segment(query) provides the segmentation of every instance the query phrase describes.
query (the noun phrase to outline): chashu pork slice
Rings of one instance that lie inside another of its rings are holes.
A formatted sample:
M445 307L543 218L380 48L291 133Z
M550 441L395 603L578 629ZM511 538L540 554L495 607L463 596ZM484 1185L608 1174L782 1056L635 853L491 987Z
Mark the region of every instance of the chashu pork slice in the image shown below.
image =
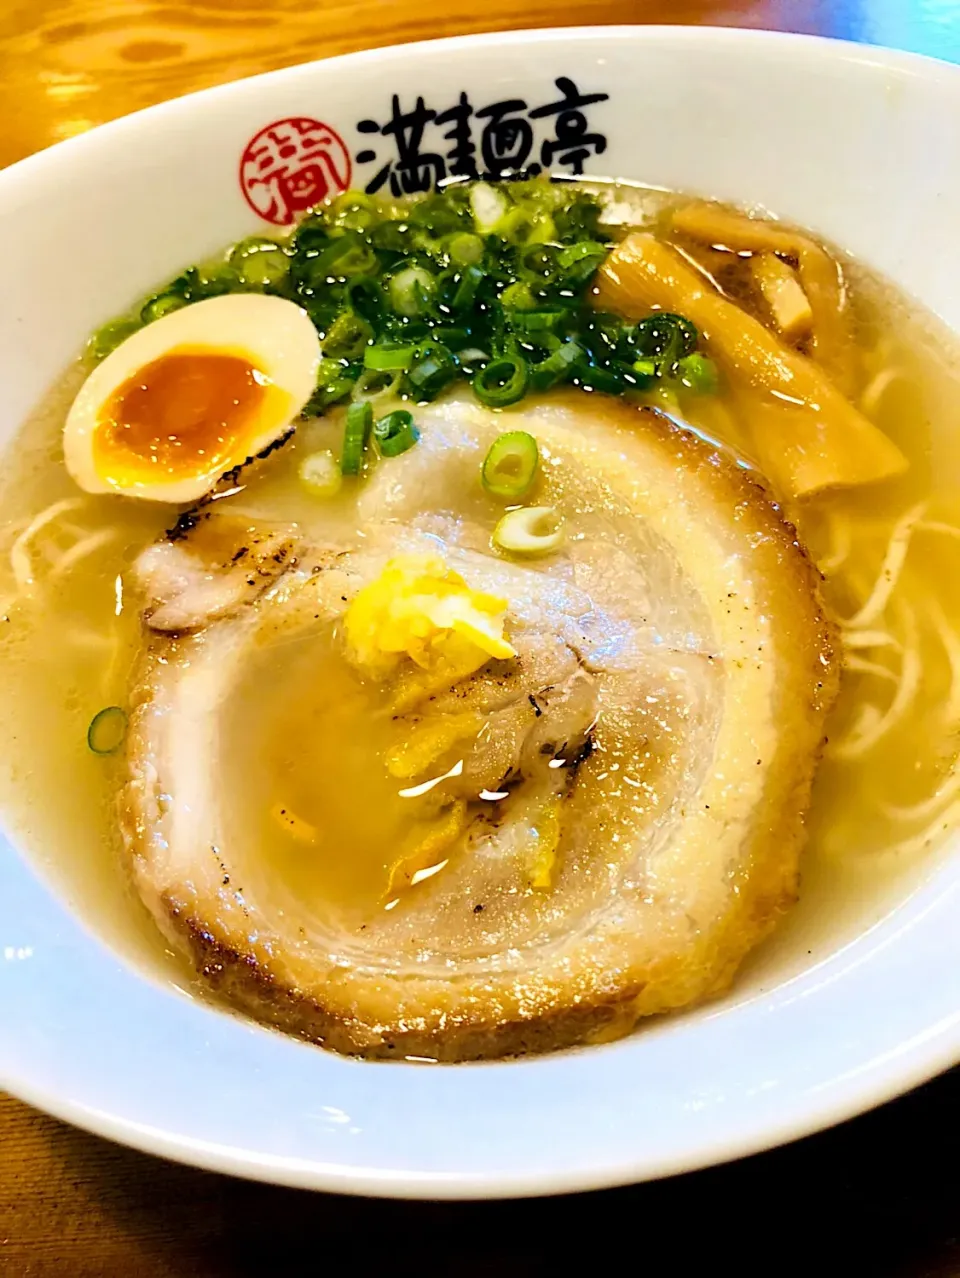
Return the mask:
M418 411L422 442L379 468L359 491L351 534L331 540L297 529L210 513L144 553L140 562L147 640L136 678L121 819L137 886L165 934L189 954L204 983L230 1004L269 1024L343 1052L393 1058L479 1059L604 1040L626 1032L644 1015L682 1007L726 988L747 951L766 935L796 896L805 812L836 682L832 631L818 603L817 576L766 491L731 459L659 415L580 394L499 416L458 398ZM438 687L403 669L384 693L403 743L467 715L479 727L434 800L462 817L441 871L417 882L416 866L400 866L390 888L395 905L370 911L361 924L301 900L275 877L253 838L238 825L222 759L237 728L234 693L258 651L337 625L351 601L397 553L437 553L473 587L508 599L507 635L517 654ZM533 432L542 448L543 480L536 501L557 503L566 516L567 544L547 559L513 563L492 551L488 537L500 510L478 489L479 464L504 426Z

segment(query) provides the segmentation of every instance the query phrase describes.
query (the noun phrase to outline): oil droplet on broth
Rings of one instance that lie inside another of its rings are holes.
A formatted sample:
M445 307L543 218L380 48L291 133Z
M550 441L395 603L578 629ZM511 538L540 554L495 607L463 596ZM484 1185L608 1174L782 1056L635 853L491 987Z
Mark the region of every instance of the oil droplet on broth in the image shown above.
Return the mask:
M232 705L223 739L233 743L223 766L227 792L238 797L231 837L237 839L252 870L289 892L291 901L319 922L334 917L357 927L384 905L390 865L423 816L421 802L399 795L405 783L389 776L383 759L398 736L380 688L361 680L338 651L335 636L328 627L286 643L269 646L246 673Z

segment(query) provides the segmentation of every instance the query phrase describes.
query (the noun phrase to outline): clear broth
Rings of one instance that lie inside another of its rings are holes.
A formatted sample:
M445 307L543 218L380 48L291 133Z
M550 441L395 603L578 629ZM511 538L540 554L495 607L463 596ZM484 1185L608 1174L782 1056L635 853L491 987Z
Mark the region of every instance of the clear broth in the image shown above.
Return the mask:
M788 512L817 562L837 567L826 575L825 598L840 616L854 615L881 571L891 534L904 512L922 503L924 512L888 607L919 676L907 710L879 743L860 758L840 758L834 751L870 702L882 716L896 696L905 656L892 644L858 651L843 680L814 794L801 903L777 935L750 963L739 996L825 956L904 899L935 865L944 833L956 823L951 787L960 746L960 591L945 590L960 564L960 343L883 281L844 262L853 300L867 414L902 447L911 464L903 480L846 494L825 494ZM0 724L7 747L0 758L0 803L10 830L76 911L125 956L165 979L189 981L130 888L112 812L123 761L92 755L85 741L90 719L103 706L125 703L140 642L139 615L127 598L127 574L138 552L176 519L173 508L80 494L64 470L60 442L63 418L86 370L73 367L10 448L0 496L0 678L5 689ZM357 838L345 797L369 772L379 746L368 742L363 749L325 758L321 791L339 801L312 806L335 814L324 832L325 856L306 855L303 842L269 817L265 803L249 814L263 842L264 866L298 896L350 895L359 885L334 852ZM252 477L245 492L224 502L299 521L318 536L335 532L351 514L349 497L322 503L303 494L295 475L303 452L336 445L337 426L330 420L308 424ZM297 660L273 661L279 695L270 717L246 725L263 776L304 804L303 780L287 767L281 743L295 738L316 759L324 760L317 705L309 698L284 705ZM700 432L736 449L735 427L723 392L682 403L683 416ZM34 538L30 558L35 581L19 595L9 556L20 532L53 502L74 503ZM627 189L624 197L653 219L673 197ZM394 834L387 807L359 833L371 845ZM332 657L328 678L346 678ZM363 864L379 865L375 851Z

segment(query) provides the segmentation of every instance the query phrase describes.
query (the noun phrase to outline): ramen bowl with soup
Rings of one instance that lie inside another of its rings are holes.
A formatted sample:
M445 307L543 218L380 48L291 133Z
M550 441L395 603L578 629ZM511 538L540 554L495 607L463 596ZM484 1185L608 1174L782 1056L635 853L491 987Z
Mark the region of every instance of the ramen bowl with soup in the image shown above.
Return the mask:
M953 249L958 72L910 57L791 37L704 30L620 29L493 36L381 51L277 73L156 108L35 157L0 176L0 215L11 253L0 312L4 461L0 491L3 853L0 910L3 1081L14 1093L74 1122L157 1153L283 1183L394 1195L459 1196L551 1192L651 1177L754 1150L850 1115L949 1065L958 1055L955 831L960 810L960 447L960 287Z

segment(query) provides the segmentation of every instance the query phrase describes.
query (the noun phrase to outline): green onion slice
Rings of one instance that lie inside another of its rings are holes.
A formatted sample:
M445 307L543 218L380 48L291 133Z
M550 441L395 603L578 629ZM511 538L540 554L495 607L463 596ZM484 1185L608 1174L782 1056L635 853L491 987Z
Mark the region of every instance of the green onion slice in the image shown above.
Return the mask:
M373 339L373 330L368 322L349 310L343 310L338 316L327 332L322 345L324 357L336 359L357 359L363 355L368 344Z
M151 323L174 311L188 304L186 299L177 294L168 292L156 296L148 300L143 306L140 313L140 319L145 324Z
M449 258L455 265L464 266L476 264L482 259L484 252L484 243L481 237L475 234L467 232L460 232L452 235L447 242L446 247Z
M450 304L452 309L456 314L461 314L472 306L480 285L485 277L485 272L478 266L472 265L467 267L462 271Z
M357 475L360 471L364 452L373 422L373 411L369 401L351 403L347 411L343 445L341 457L340 467L342 475Z
M420 436L412 416L407 410L399 409L392 412L377 421L372 430L381 455L388 458L397 456L405 452L417 442Z
M489 353L478 347L471 346L457 352L456 359L461 373L467 377L471 377L490 360Z
M378 249L393 253L406 253L413 245L414 231L406 221L389 220L381 223L372 230L370 237L373 246Z
M349 304L356 313L369 322L379 321L383 310L383 295L378 281L370 275L363 275L347 280L346 289Z
M524 431L512 431L501 434L490 448L483 463L481 474L482 483L488 492L495 496L511 500L519 500L530 490L536 478L539 462L539 453L536 438Z
M504 289L500 296L501 304L506 308L513 311L533 311L536 307L537 303L528 284L523 281L516 281Z
M374 250L351 232L333 240L309 263L311 278L315 280L325 278L343 278L368 274L377 269L378 263Z
M350 398L355 401L368 401L372 403L399 395L403 376L402 371L378 370L365 368L353 386Z
M698 353L693 353L680 359L676 368L676 375L683 385L695 393L702 394L713 393L717 388L718 378L716 366L708 357Z
M357 190L349 189L334 199L327 209L326 214L332 225L355 231L366 231L378 221L379 212L376 200L365 193Z
M581 241L562 250L558 256L558 264L564 282L569 285L579 285L585 283L593 274L605 258L608 251L606 246L596 241Z
M549 279L556 275L560 250L556 245L533 244L523 249L520 255L520 261L521 269L525 272L541 281Z
M553 308L522 311L513 311L509 316L509 324L514 331L524 334L538 334L555 331L559 327L563 325L568 316L569 312L562 308Z
M99 329L91 338L88 344L88 352L96 360L101 360L141 327L140 320L117 320L108 323Z
M276 286L284 280L289 273L290 259L279 243L266 237L251 236L235 245L228 255L228 263L237 270L243 283L249 287L259 287Z
M565 270L587 258L599 257L604 258L608 251L606 245L596 241L581 241L561 250L558 256L558 265Z
M624 374L628 372L632 374L633 370L629 365L619 369L611 365L598 365L582 361L575 369L576 380L584 388L591 391L599 391L614 396L620 395L631 386Z
M422 400L432 400L453 380L457 377L459 370L457 363L450 352L437 342L425 350L407 372L407 381L411 390L416 397Z
M669 368L681 358L692 353L695 349L699 336L696 327L683 316L665 312L656 312L637 323L632 341L642 357L653 358Z
M420 316L427 312L436 290L436 282L430 272L420 266L409 266L392 277L389 282L389 297L394 310L400 315L410 318Z
M452 352L457 353L471 345L473 340L470 332L467 328L455 326L445 326L437 325L432 330L432 335L436 342L440 343Z
M494 230L509 208L508 198L502 189L483 182L471 184L469 192L470 205L476 230L482 235L490 234Z
M524 507L506 512L495 527L492 539L496 547L509 553L532 556L546 554L558 549L564 538L563 522L554 506Z
M342 485L342 472L331 452L326 449L304 456L298 468L299 478L305 489L314 496L328 498L336 495Z
M543 391L566 379L583 356L583 351L577 342L569 340L543 360L536 364L531 371L531 386L538 391Z
M121 707L114 705L100 710L91 721L87 733L87 743L90 750L94 753L101 756L113 754L119 749L123 742L126 734L128 718L126 713Z
M496 357L475 375L471 384L478 399L487 406L495 408L508 406L520 400L526 392L529 380L529 368L527 363L520 355L506 355Z
M416 347L412 345L401 346L382 344L368 346L364 352L364 364L366 368L378 371L406 371L412 364L416 356Z

